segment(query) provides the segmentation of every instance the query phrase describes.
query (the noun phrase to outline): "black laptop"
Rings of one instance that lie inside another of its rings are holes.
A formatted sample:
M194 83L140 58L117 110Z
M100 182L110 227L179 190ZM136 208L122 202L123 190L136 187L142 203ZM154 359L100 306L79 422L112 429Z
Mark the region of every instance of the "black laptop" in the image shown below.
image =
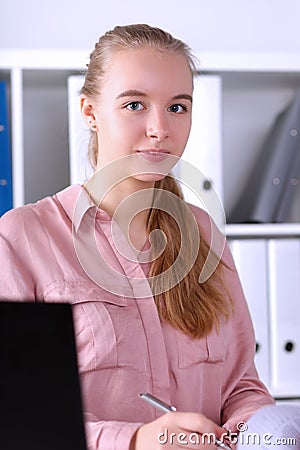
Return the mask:
M86 445L82 412L80 388L78 374L71 305L23 302L0 302L0 450L86 450Z

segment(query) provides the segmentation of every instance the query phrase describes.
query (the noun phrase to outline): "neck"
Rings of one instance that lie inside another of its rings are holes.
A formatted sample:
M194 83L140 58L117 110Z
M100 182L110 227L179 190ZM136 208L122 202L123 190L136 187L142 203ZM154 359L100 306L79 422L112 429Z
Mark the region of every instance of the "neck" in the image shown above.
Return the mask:
M96 178L92 177L87 183L85 187L93 201L96 205L109 214L122 230L124 234L134 247L138 251L142 249L148 237L148 219L153 200L153 194L154 182L147 182L129 178L119 183L103 195L103 187Z

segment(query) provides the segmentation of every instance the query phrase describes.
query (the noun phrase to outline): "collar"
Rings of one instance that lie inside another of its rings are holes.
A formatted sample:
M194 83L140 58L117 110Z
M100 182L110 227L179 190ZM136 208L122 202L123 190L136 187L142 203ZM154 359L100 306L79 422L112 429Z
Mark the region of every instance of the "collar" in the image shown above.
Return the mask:
M104 221L111 220L108 214L104 211L96 207L89 195L83 186L79 184L75 184L70 186L56 194L55 197L59 202L72 223L76 232L77 232L82 222L83 218L89 210L93 208L98 210L94 212Z

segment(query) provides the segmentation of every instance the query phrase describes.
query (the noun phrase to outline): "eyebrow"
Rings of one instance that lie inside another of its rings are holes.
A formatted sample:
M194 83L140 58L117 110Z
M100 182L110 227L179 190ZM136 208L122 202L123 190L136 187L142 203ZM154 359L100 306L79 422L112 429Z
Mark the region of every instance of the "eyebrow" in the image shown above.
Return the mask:
M180 99L185 99L191 102L191 104L193 100L191 95L187 94L180 94L175 96L171 99L175 100Z
M127 90L119 94L116 99L118 99L126 97L132 97L136 96L141 97L146 97L147 95L146 93L137 90L131 89L132 90ZM191 102L192 102L192 96L188 94L178 94L172 98L172 100L185 99Z

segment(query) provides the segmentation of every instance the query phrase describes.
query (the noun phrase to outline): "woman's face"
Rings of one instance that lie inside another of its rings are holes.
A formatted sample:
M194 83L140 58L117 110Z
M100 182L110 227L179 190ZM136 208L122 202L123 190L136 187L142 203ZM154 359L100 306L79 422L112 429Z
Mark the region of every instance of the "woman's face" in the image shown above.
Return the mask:
M191 72L185 57L181 54L161 52L149 47L144 47L140 49L115 51L107 66L100 97L95 101L85 98L82 104L82 110L87 119L96 121L99 153L98 151L97 169L123 156L134 155L141 159L143 165L148 164L156 168L166 158L165 154L181 157L187 142L191 126L192 98L193 85ZM151 181L156 181L157 177L153 174ZM143 179L142 175L138 178Z

